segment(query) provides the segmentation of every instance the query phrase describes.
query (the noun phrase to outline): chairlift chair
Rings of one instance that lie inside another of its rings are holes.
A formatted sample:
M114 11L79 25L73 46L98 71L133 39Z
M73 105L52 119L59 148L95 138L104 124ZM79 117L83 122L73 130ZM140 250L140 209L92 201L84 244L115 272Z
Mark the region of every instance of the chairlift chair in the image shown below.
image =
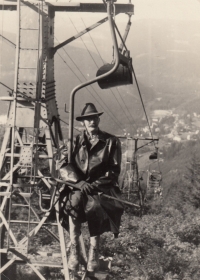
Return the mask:
M161 171L155 170L150 171L150 165L154 163L159 162L158 155L158 147L155 147L155 151L150 154L149 159L154 161L149 165L149 169L147 171L148 174L147 179L147 191L149 195L153 195L154 197L154 199L160 195L162 196L162 186L161 188L162 175Z
M162 177L162 173L159 171L154 170L150 171L148 169L147 184L147 191L149 195L153 195L155 199L155 196L157 196L157 194L162 194L162 189L161 185Z
M124 193L127 193L128 197L128 200L130 200L130 194L137 193L138 191L137 184L138 180L137 167L137 160L135 152L133 151L134 149L134 140L131 138L127 138L127 144L126 163L126 176L124 184L125 186L123 190Z
M138 198L139 188L139 178L137 170L134 163L133 165L132 163L130 169L126 170L125 176L123 184L122 192L127 200L130 201L135 200L135 198Z
M157 160L158 158L158 147L156 147L154 152L151 153L149 157L149 160Z
M150 154L149 159L152 160L156 160L158 157L157 152L154 152Z
M119 56L119 64L117 68L113 73L106 77L102 79L97 81L100 88L103 89L131 84L133 84L132 69L132 59L130 56L130 51L127 50L125 43L129 33L131 25L131 19L132 13L128 13L129 20L128 20L123 39L120 34L121 39L121 43L119 47L114 51L117 51ZM97 77L102 75L110 71L114 66L114 60L112 63L108 63L104 65L99 68L96 75ZM119 32L114 21L113 22L113 23L118 32L119 34ZM126 48L123 52L124 47Z
M139 178L137 170L138 169L137 166L137 162L135 161L131 161L130 165L130 169L126 172L127 174L127 178L128 182L127 186L128 200L130 200L130 195L132 194L136 194L137 196L138 190L138 182Z
M128 55L128 57L119 53L120 60L118 68L115 71L115 72L105 78L98 81L98 84L101 89L105 89L113 87L121 86L131 84L133 84L133 81L131 69L132 60ZM106 73L111 70L114 66L114 63L108 64L110 63L108 63L99 68L97 72L96 76L99 76Z

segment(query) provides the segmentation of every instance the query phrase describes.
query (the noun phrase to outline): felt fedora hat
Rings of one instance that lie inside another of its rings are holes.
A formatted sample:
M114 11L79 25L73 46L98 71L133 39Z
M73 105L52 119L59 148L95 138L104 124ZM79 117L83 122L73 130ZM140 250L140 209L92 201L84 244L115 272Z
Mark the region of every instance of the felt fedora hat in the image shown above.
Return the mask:
M94 104L92 103L86 103L83 108L80 116L76 117L76 118L77 121L81 121L88 117L97 115L99 116L103 114L103 112L98 112Z

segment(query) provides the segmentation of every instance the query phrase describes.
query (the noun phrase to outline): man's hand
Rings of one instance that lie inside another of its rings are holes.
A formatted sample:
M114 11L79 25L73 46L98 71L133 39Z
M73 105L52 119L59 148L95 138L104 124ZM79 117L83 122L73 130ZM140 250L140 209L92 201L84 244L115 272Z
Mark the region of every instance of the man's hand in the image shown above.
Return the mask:
M79 188L82 193L87 195L92 194L92 193L94 190L94 186L93 186L85 181L81 181L75 185L77 186L75 187Z
M62 155L67 156L68 154L68 149L65 145L62 150Z
M94 189L94 187L90 184L86 182L82 187L81 192L84 194L89 195L93 193Z

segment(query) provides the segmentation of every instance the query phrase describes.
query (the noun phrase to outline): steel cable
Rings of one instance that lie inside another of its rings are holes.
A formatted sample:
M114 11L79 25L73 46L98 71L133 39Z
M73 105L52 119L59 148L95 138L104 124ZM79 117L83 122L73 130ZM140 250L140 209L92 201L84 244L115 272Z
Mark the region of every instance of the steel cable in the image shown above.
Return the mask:
M120 103L116 97L112 89L109 89L110 91L113 95L116 101L121 109L128 120L128 122L132 123L131 122L131 121L124 110ZM104 65L105 63L95 43L90 33L90 32L88 33L91 40L95 48L101 59ZM93 60L98 70L98 67L97 62L96 64L94 57ZM81 17L83 23L85 27L86 29L86 27L85 23ZM87 51L90 53L89 49L87 47ZM75 28L75 26L73 25L77 32L79 31ZM84 41L82 39L82 41L84 44L85 45Z
M136 84L139 95L142 105L145 115L146 119L149 129L152 139L154 139L152 131L150 125L146 110L144 104L141 92L139 86L136 75L135 76L135 72L132 64L131 67L131 68ZM123 39L115 22L114 23L115 27L122 42L124 47L125 47L126 50L128 50L126 45ZM158 160L158 166L160 172L160 167L159 162ZM156 146L154 140L153 143L156 150ZM103 0L104 4L105 5L106 5L105 0Z
M111 116L111 117L117 125L119 127L123 129L123 127L119 120L116 117L110 110L110 108L108 108L107 104L104 102L95 89L91 86L92 88L95 92L101 101L108 110L107 114ZM65 53L75 66L77 69L81 74L85 80L87 80L86 78L75 62L69 55L64 48L63 49ZM81 79L77 76L73 69L69 66L67 62L65 61L64 60L60 54L59 55L64 62L70 69L78 79L81 83L82 83ZM98 103L103 109L105 109L99 102L96 98L89 90L90 89L87 89L88 91ZM57 38L55 36L55 39L59 42ZM116 121L117 119L118 123Z
M154 139L152 131L150 125L148 117L146 111L143 100L139 86L136 75L135 74L134 67L133 69L133 65L132 63L131 68L132 72L135 80L137 89L139 94L142 105L145 115L147 122L150 132L152 139ZM115 26L115 27L117 31L124 46L126 50L128 50L124 41L118 29L116 24L114 22ZM153 140L154 146L156 148L154 141ZM105 5L105 0L103 0L103 1Z
M110 116L117 125L119 127L123 129L123 127L121 123L120 123L111 111L106 112L109 114L107 115L111 115ZM59 53L58 54L63 61L69 68L74 74L81 83L82 83L82 80L77 76L73 70L62 57ZM106 104L100 97L96 91L94 90L100 99L101 101L107 108L109 110L108 106ZM93 94L87 89L88 91L97 102L99 105L99 102ZM104 110L104 108L100 103L100 105ZM118 122L117 124L116 119ZM85 76L83 74L81 75ZM85 79L86 81L86 79L84 76ZM80 69L79 70L80 72Z
M96 62L92 55L91 54L90 50L88 48L82 38L80 38L86 49L93 61L97 68L98 69L99 67ZM126 114L121 106L121 105L114 94L112 90L110 88L110 90L112 93L115 99L122 110L124 113L126 117ZM74 24L72 20L70 18L70 20L76 31L77 33L78 31ZM100 52L98 51L96 46L93 41L90 35L90 33L88 33L98 53ZM104 62L102 58L100 54L100 57L102 60L104 64ZM84 21L82 20L84 24L85 25ZM130 121L129 118L128 121Z
M131 121L124 110L119 101L116 97L112 89L110 89L110 90L119 106L128 120L128 122L132 123L131 122ZM82 39L81 37L81 39L82 41L85 47L93 61L97 68L97 70L99 66L97 64L95 60L91 54L90 51L83 40ZM99 55L103 63L104 64L105 64L102 57L99 52L99 51L90 34L91 33L88 33L91 39L91 40L97 51L97 52ZM71 19L70 20L71 22L77 32L78 32L78 31ZM86 27L86 26L82 18L81 18L85 27Z

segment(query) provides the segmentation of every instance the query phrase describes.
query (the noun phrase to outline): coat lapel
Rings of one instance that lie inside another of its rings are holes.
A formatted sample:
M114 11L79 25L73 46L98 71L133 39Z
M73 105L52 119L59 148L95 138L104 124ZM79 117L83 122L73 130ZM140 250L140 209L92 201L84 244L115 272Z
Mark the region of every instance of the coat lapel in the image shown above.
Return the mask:
M81 169L84 173L86 173L88 169L88 149L86 143L86 141L84 133L83 132L80 136L80 143L79 141L80 145L79 156L79 161Z
M101 141L106 142L105 136L101 130L99 130L98 136L92 144L91 148L89 149L91 150Z

